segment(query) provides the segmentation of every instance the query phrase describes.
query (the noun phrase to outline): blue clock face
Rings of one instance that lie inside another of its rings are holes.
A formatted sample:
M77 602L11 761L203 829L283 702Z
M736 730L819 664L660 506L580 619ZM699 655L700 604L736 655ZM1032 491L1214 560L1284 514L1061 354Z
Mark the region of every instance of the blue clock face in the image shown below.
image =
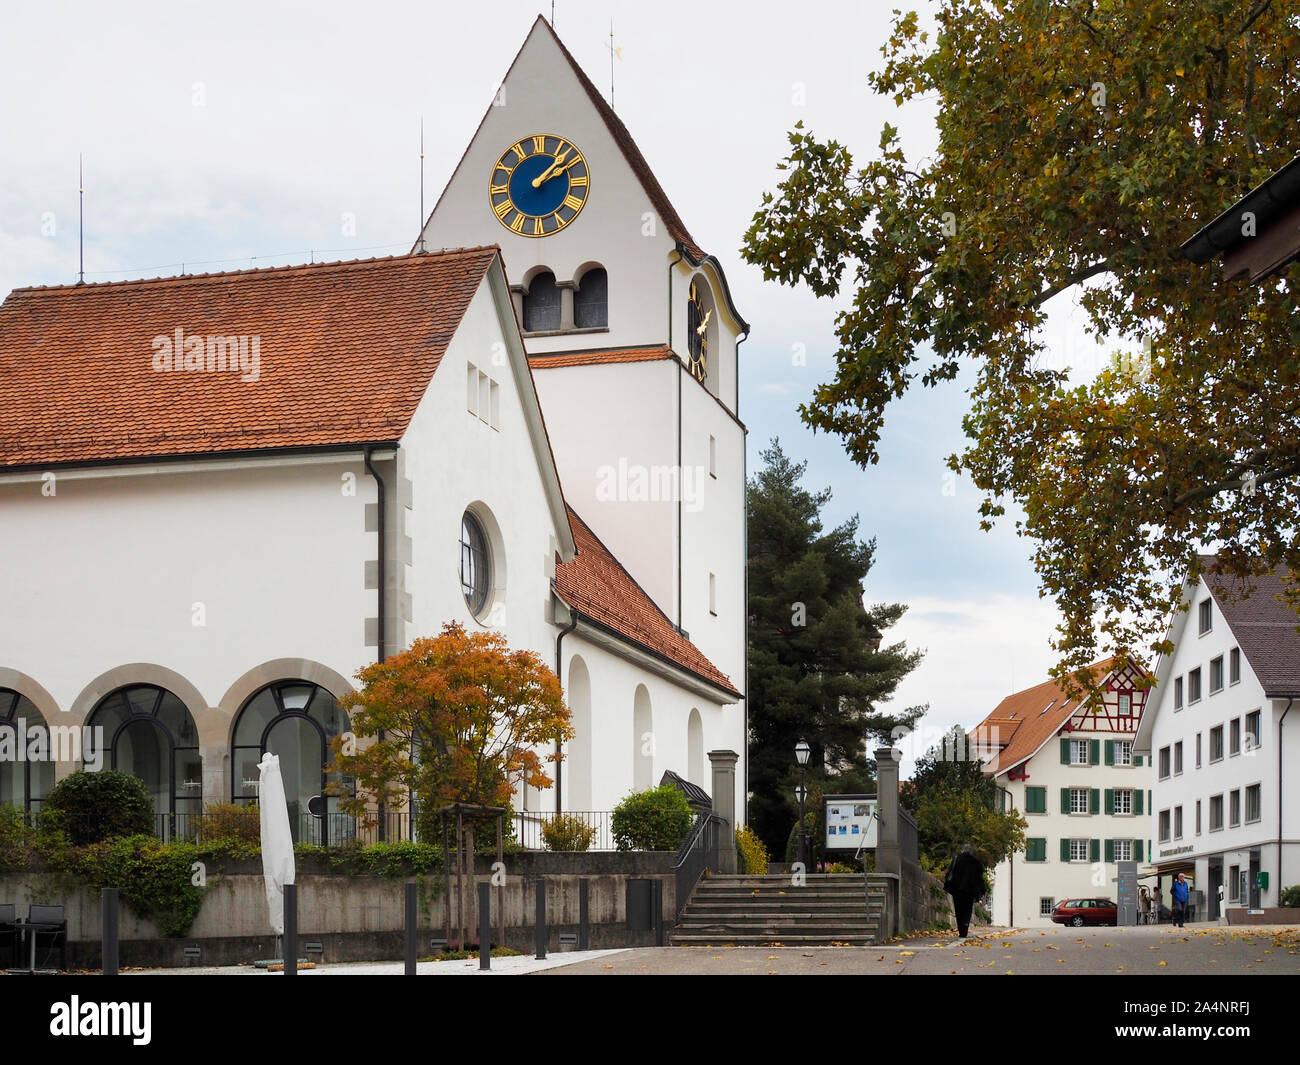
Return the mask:
M493 167L489 184L489 201L494 213L502 225L521 236L540 237L556 233L574 220L585 205L590 186L590 172L583 154L567 139L554 135L540 134L523 138L504 151Z

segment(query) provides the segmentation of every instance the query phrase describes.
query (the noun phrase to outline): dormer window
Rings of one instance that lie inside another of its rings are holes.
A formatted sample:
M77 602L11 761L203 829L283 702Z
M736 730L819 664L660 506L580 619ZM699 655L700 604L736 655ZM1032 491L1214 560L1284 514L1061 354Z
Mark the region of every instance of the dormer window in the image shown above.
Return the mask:
M574 328L604 328L608 326L608 284L607 273L605 269L597 267L586 271L582 276L574 293Z
M556 331L561 328L561 293L556 283L554 274L548 271L540 273L533 278L523 298L523 319L524 331L529 333Z

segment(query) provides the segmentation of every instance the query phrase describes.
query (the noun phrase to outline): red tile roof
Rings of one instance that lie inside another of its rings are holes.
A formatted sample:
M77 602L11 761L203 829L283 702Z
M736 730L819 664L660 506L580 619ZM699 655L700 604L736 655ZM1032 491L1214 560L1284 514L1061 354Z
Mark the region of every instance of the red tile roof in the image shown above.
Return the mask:
M534 371L563 367L664 360L678 358L672 350L664 347L598 351L590 351L533 355L529 356L529 365Z
M986 746L996 751L1001 748L985 766L986 773L1002 773L1028 759L1061 729L1079 708L1080 704L1077 698L1067 698L1058 681L1050 680L1005 697L987 718L969 735L982 749ZM1101 683L1118 662L1113 657L1088 666L1097 683Z
M568 515L579 553L573 562L556 566L555 591L566 604L588 618L733 695L739 695L727 676L715 667L692 642L683 636L570 506Z
M1300 618L1280 596L1285 591L1280 570L1252 578L1238 578L1212 572L1207 568L1205 580L1233 635L1268 697L1283 698L1300 695ZM1201 557L1208 568L1214 564L1213 557ZM1184 632L1190 632L1192 622L1188 619Z
M345 445L396 440L402 436L472 298L499 250L492 246L423 255L113 283L14 290L0 307L0 468L296 447ZM238 370L156 370L154 338L174 338L177 328L186 336L259 336L260 362L255 382Z

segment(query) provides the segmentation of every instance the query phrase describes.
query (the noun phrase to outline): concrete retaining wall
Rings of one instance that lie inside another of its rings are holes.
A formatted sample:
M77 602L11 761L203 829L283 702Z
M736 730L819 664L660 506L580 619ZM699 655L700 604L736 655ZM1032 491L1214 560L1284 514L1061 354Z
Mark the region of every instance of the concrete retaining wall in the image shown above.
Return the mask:
M505 884L492 890L493 943L499 939L499 899L504 895L507 946L533 952L537 880L546 878L549 950L559 950L559 933L579 931L579 880L588 881L591 947L654 945L655 932L630 932L627 928L626 895L630 878L662 879L665 935L671 928L675 905L675 879L671 871L672 853L568 854L541 852L505 856ZM401 957L405 883L421 883L420 954L431 954L430 939L446 939L447 904L443 874L396 878L328 874L300 868L298 876L300 948L309 942L323 944L325 961L396 959ZM154 922L138 918L124 903L120 916L120 961L125 966L169 966L249 963L274 956L274 937L270 926L264 883L257 863L242 863L219 872L210 871L202 909L185 939L162 939ZM0 876L0 902L15 902L21 918L31 903L64 905L68 926L70 967L99 967L101 918L99 891L59 888L57 879L37 872ZM466 891L465 914L470 940L477 940L476 887ZM475 882L490 882L492 860L476 860ZM452 940L457 939L456 881L452 878ZM198 946L201 959L186 959L183 948Z

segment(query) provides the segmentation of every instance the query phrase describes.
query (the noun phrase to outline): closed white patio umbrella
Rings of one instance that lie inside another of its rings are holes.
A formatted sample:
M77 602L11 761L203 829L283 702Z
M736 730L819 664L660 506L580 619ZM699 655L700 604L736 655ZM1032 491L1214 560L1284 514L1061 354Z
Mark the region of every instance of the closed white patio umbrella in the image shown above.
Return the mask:
M267 751L259 764L260 779L259 796L262 859L271 927L278 937L284 933L284 885L295 883L295 858L286 797L278 757Z

